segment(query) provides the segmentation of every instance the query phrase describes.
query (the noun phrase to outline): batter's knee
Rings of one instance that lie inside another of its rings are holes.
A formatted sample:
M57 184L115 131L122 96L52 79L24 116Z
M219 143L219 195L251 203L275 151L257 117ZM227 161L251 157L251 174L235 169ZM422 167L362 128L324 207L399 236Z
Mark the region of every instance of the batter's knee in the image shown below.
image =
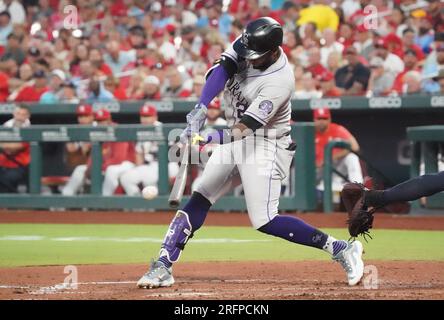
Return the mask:
M273 214L254 216L252 216L254 215L249 213L251 223L254 229L261 231L261 228L268 224L269 223L278 215L277 213Z

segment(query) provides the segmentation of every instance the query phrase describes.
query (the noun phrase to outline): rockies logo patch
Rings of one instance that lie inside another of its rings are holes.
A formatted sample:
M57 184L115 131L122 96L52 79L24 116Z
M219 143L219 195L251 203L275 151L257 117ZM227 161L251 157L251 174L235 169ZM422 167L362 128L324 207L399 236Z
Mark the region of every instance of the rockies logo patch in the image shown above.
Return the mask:
M258 109L259 107L259 112L262 116L266 117L272 112L273 108L273 103L269 100L265 100L260 103Z

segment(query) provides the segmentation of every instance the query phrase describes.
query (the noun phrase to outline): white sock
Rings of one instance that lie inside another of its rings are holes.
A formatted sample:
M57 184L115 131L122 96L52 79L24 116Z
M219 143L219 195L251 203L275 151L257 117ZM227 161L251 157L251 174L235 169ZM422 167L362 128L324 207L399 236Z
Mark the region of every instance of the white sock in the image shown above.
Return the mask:
M338 240L335 238L329 235L325 244L322 249L327 252L331 254L331 255L335 255L340 251L346 248L347 246L347 242L343 240Z

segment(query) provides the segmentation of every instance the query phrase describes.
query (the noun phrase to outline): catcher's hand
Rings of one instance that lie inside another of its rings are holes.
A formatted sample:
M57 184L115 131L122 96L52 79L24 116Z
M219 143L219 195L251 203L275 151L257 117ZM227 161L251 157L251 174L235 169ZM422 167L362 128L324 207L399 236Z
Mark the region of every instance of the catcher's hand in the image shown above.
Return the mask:
M356 237L363 234L365 240L367 235L371 238L368 230L372 228L374 216L373 215L377 208L370 209L364 204L365 188L362 184L356 183L346 183L341 192L341 197L345 207L348 213L348 219L347 221L349 234L353 237Z

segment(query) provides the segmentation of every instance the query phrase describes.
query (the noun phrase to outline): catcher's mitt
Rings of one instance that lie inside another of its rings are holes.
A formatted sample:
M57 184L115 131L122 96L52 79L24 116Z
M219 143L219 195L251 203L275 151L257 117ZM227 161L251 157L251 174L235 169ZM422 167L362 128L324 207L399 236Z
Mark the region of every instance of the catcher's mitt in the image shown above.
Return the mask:
M345 184L341 193L341 197L345 207L348 213L348 219L347 221L349 234L353 237L356 237L362 234L366 241L366 236L371 237L368 230L372 228L373 220L374 216L373 215L377 208L368 209L364 202L365 190L366 190L364 185L357 183L349 183Z

